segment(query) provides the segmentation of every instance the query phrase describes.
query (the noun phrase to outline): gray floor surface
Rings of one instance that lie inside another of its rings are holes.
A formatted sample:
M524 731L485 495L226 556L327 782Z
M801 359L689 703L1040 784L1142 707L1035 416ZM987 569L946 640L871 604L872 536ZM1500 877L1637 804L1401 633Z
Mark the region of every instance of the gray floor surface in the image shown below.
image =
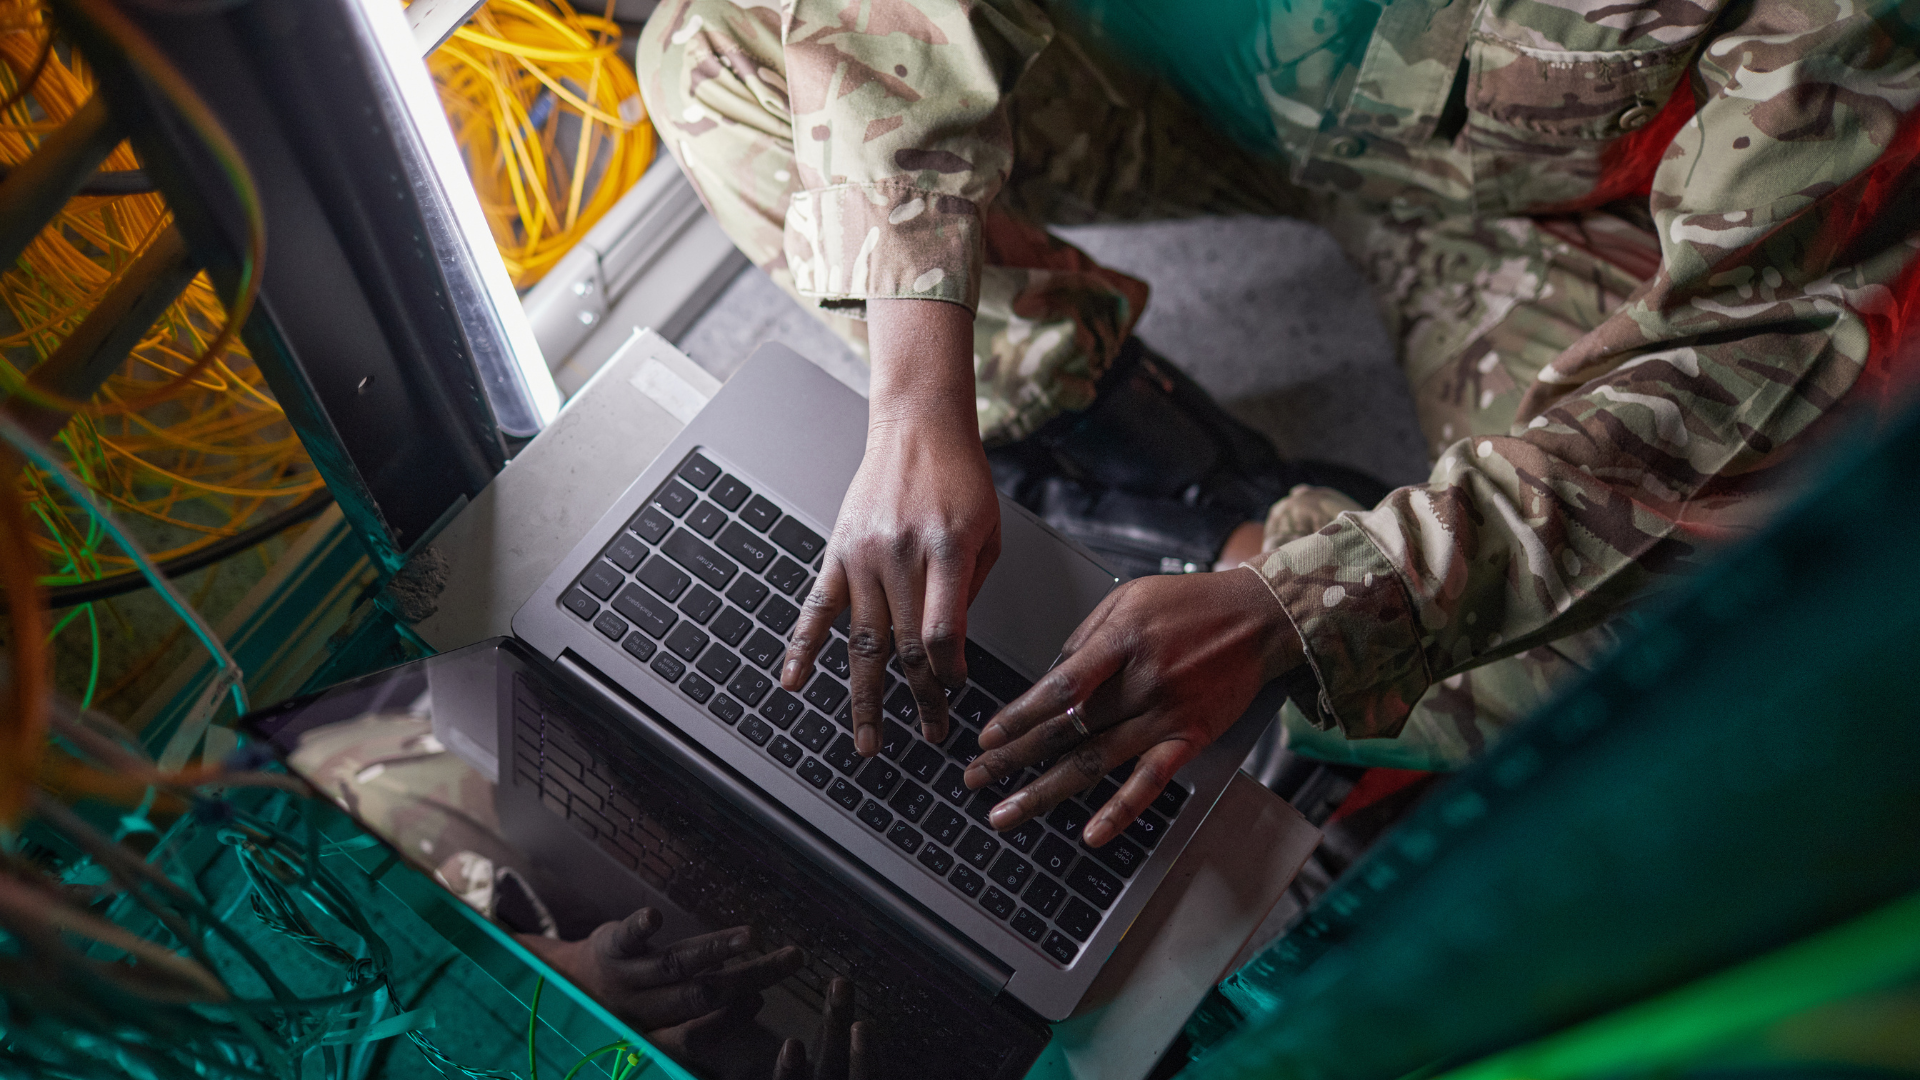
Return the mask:
M1306 223L1279 219L1233 218L1079 227L1058 231L1102 263L1147 280L1153 293L1137 331L1148 344L1183 367L1237 415L1267 434L1286 456L1327 460L1361 468L1394 485L1423 481L1429 464L1407 392L1366 284L1325 233ZM867 370L839 340L756 269L748 267L676 343L692 358L724 380L763 341L781 341L864 393Z

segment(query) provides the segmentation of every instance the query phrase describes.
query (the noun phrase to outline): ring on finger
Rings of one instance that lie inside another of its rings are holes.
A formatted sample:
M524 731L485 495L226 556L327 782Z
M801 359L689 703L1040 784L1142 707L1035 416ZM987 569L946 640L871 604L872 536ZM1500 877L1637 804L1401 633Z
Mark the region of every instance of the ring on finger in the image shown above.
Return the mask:
M1082 738L1090 737L1091 733L1078 712L1078 707L1077 705L1069 705L1065 711L1066 716L1072 726Z

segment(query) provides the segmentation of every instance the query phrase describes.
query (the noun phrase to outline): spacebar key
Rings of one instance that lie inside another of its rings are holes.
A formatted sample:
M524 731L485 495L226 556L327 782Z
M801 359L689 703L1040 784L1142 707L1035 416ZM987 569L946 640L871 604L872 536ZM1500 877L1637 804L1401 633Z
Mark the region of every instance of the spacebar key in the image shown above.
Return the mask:
M738 566L685 529L675 529L660 548L672 559L716 591L722 590L738 570Z

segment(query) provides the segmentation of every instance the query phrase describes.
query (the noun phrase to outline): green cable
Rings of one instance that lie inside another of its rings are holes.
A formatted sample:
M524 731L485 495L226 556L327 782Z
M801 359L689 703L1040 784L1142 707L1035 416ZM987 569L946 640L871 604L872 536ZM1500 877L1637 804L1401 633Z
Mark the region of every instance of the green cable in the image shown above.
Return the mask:
M92 648L89 676L85 692L79 706L82 711L90 708L97 688L100 671L101 652L100 631L93 604L88 604L83 606L87 614L90 626Z
M631 1044L622 1040L607 1045L586 1054L565 1074L564 1080L572 1080L586 1065L606 1052L624 1050L629 1049ZM615 1068L612 1074L616 1080L622 1075L620 1069L622 1063L620 1058L616 1055Z
M531 1000L527 1034L527 1046L529 1069L529 1080L538 1080L535 1044L540 996L544 985L544 976L539 976Z

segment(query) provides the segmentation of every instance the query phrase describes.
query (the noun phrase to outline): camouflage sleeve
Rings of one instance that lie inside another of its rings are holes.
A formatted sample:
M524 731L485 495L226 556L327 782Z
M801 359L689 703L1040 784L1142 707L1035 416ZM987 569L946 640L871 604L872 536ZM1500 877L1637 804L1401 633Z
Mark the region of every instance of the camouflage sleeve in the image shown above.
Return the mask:
M1317 723L1356 738L1395 735L1414 704L1436 680L1593 625L1691 562L1697 547L1754 518L1771 469L1797 449L1793 441L1841 401L1891 344L1882 310L1920 283L1912 268L1917 226L1920 72L1915 47L1920 2L1850 5L1843 0L1755 0L1705 42L1688 86L1699 104L1695 117L1673 139L1655 175L1650 204L1663 254L1657 274L1598 327L1548 364L1526 393L1508 434L1464 440L1443 452L1426 484L1399 490L1372 511L1345 514L1318 533L1287 543L1255 564L1301 634L1319 688Z
M793 0L785 18L785 51L798 177L784 228L785 253L798 293L851 315L862 315L868 298L933 298L977 307L983 251L981 212L1005 181L1013 156L1004 96L1053 34L1046 16L1027 0L880 0L850 5L837 0Z

